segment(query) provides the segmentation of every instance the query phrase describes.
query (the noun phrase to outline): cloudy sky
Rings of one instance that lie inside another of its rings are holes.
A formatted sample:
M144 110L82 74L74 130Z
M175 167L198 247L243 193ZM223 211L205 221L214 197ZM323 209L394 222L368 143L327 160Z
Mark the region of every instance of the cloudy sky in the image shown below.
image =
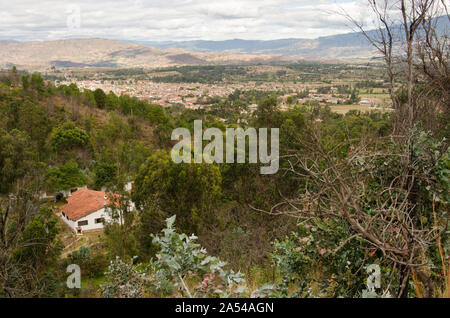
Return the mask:
M147 0L79 0L69 1L53 0L49 1L43 0L0 0L0 40L16 40L20 41L94 37L125 40L153 41L186 40L204 40L249 39L267 40L285 38L313 38L341 33L346 33L351 31L345 18L333 12L343 9L359 19L367 19L367 0L247 0Z

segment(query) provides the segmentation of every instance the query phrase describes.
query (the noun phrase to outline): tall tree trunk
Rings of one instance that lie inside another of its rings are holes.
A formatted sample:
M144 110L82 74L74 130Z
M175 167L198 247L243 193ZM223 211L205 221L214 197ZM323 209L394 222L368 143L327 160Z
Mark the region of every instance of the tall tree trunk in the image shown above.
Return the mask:
M408 266L404 265L400 265L399 268L399 291L397 297L400 298L408 298L409 285L410 275L410 269Z

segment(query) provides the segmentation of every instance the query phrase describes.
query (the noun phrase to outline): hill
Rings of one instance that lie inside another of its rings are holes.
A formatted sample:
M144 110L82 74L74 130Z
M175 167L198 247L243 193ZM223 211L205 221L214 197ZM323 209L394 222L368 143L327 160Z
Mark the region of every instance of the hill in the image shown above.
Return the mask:
M203 65L226 64L242 64L269 63L280 61L281 57L273 55L258 55L223 53L210 53L192 52L182 49L161 49L135 43L95 38L96 39L76 39L49 41L16 42L4 41L0 42L0 68L15 65L20 68L34 69L45 68L53 66L60 67L107 67L118 68L141 67L148 68L181 65Z
M6 41L0 41L0 68L10 68L13 64L21 68L37 70L54 66L59 68L70 67L82 68L87 67L132 68L138 67L149 68L186 65L262 64L273 64L294 61L301 59L321 61L352 60L367 60L374 56L375 52L373 48L361 33L355 32L351 33L310 39L285 39L265 41L236 39L223 41L202 41L162 42L142 41L138 43L97 38L87 39L73 39L50 41L34 41L28 42ZM437 23L437 34L448 35L450 23L448 17L439 17ZM372 35L376 34L371 30Z
M340 59L363 59L372 57L374 53L373 49L362 35L357 35L352 33L343 35L313 39L286 39L266 41L236 39L223 41L197 41L175 42L140 42L140 43L164 49L173 48L179 48L193 51L204 52L225 52L237 54L274 54L286 56L294 56L298 58L309 59Z
M274 40L247 40L237 39L221 41L206 41L154 42L144 41L139 43L156 47L163 49L174 48L179 48L201 52L224 52L235 53L258 54L274 54L296 56L297 58L312 59L316 59L319 57L322 59L366 59L374 56L374 51L370 44L361 32L354 32L345 34L309 39L294 38ZM445 15L437 19L437 30L438 34L448 34L450 24L449 20ZM376 34L373 30L368 33L373 36Z

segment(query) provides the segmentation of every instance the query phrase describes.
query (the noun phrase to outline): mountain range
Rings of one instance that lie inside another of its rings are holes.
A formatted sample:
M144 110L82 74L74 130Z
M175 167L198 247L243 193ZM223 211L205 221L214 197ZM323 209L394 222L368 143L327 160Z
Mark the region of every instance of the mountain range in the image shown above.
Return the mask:
M0 41L0 68L9 67L15 65L21 68L37 70L54 66L60 68L70 67L149 68L184 65L253 64L272 64L293 62L301 60L329 61L358 60L368 60L376 54L374 50L362 33L352 33L309 39L252 40L201 41L161 42L141 41L137 43L128 41L121 41L96 38L90 39L73 39L50 41L33 41L29 42L7 41ZM438 33L449 35L449 18L445 16L438 19ZM368 33L375 36L374 30Z
M259 55L224 53L211 53L193 52L182 49L161 49L136 43L96 38L92 39L74 39L50 41L36 41L24 42L0 41L0 68L15 65L20 68L37 70L54 66L59 68L70 67L96 67L119 68L133 68L137 67L148 68L162 67L178 65L199 65L277 63L284 58L273 55Z
M221 41L205 41L201 40L195 41L169 42L150 42L142 41L138 43L163 49L174 48L180 48L192 51L201 52L225 52L239 54L264 54L289 55L307 59L317 58L334 59L353 59L370 58L373 54L373 50L364 36L358 33L347 34L327 37L323 37L316 39L290 39L270 40L266 41L262 40L247 40L237 39Z
M180 48L198 52L223 52L253 54L268 54L291 55L307 59L321 58L330 59L366 59L372 57L375 52L366 37L360 32L351 33L322 37L315 39L301 39L293 38L274 40L247 40L237 39L221 41L205 41L201 40L193 41L171 41L161 42L141 41L139 43L163 49L172 48ZM437 34L449 34L450 21L446 15L435 19ZM378 32L369 30L368 35L372 37L376 37ZM402 32L401 26L393 26L398 32Z

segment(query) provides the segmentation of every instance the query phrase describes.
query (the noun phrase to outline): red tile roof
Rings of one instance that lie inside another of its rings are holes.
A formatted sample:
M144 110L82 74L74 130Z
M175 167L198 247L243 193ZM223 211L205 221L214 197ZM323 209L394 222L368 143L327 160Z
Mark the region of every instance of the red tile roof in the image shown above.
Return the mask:
M80 189L72 194L72 196L67 198L68 203L62 206L61 209L72 221L76 221L88 215L101 209L106 205L110 204L109 200L105 200L106 193L101 191L88 190L84 189Z

